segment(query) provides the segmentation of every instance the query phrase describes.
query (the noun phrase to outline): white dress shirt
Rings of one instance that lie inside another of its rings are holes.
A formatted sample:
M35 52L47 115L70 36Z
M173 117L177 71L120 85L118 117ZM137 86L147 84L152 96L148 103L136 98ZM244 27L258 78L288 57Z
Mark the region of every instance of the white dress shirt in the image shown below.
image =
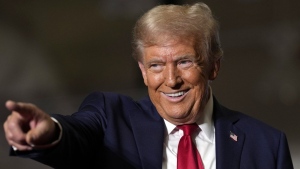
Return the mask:
M212 118L213 108L213 104L212 91L210 97L206 106L203 112L204 114L204 118L203 122L197 122L201 130L198 135L196 135L194 139L196 141L194 142L199 152L203 162L205 169L216 169L215 145L215 131L213 122ZM183 131L178 129L175 125L165 120L166 129L164 143L163 160L162 169L177 169L177 151L180 138L183 136Z

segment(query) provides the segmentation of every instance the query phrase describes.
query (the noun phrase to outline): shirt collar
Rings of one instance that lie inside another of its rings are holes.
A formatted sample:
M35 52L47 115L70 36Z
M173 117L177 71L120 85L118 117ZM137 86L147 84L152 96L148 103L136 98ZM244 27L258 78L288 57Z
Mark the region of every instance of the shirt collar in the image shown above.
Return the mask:
M209 99L205 107L203 112L204 114L204 118L203 123L199 122L197 122L197 123L201 129L204 133L204 134L207 138L209 141L213 142L214 138L214 126L212 118L213 110L213 99L212 90L210 87L210 94ZM165 124L167 132L167 134L172 134L170 133L174 131L175 128L176 130L176 125L175 125L164 119Z

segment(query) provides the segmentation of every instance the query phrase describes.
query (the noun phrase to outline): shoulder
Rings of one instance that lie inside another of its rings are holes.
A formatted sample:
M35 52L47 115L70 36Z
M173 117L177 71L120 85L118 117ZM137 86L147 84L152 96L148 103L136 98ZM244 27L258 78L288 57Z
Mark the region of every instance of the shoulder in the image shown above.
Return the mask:
M245 114L238 111L231 110L220 105L220 109L224 116L219 119L223 120L225 119L229 121L220 123L225 124L230 124L231 127L230 130L240 137L243 143L243 154L242 158L246 161L250 161L257 157L256 161L261 161L265 163L274 162L280 168L292 168L292 165L287 138L284 132L273 127L260 120ZM219 125L219 131L224 126ZM256 157L253 156L255 153ZM276 159L276 161L273 160Z
M109 111L116 112L125 112L138 113L142 111L145 112L156 112L155 108L150 100L148 96L145 97L140 100L136 101L132 97L122 94L111 92L93 92L88 95L83 101L80 106L78 111L92 110L96 112L111 112Z

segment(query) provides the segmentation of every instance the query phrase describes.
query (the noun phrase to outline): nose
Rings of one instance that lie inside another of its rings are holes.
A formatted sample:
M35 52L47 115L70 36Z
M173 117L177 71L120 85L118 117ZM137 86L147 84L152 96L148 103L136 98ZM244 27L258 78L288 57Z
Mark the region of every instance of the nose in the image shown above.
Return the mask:
M177 86L182 83L182 79L181 78L180 73L176 66L172 65L167 65L169 66L166 66L164 74L165 78L165 85L169 87L173 88Z

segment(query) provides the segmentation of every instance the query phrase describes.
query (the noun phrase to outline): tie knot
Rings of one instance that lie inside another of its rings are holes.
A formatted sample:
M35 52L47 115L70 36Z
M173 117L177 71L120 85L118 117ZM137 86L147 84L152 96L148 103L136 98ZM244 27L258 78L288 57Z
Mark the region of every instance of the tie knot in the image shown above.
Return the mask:
M191 135L200 127L195 123L191 124L179 125L177 127L182 130L183 130L185 136L186 135Z

